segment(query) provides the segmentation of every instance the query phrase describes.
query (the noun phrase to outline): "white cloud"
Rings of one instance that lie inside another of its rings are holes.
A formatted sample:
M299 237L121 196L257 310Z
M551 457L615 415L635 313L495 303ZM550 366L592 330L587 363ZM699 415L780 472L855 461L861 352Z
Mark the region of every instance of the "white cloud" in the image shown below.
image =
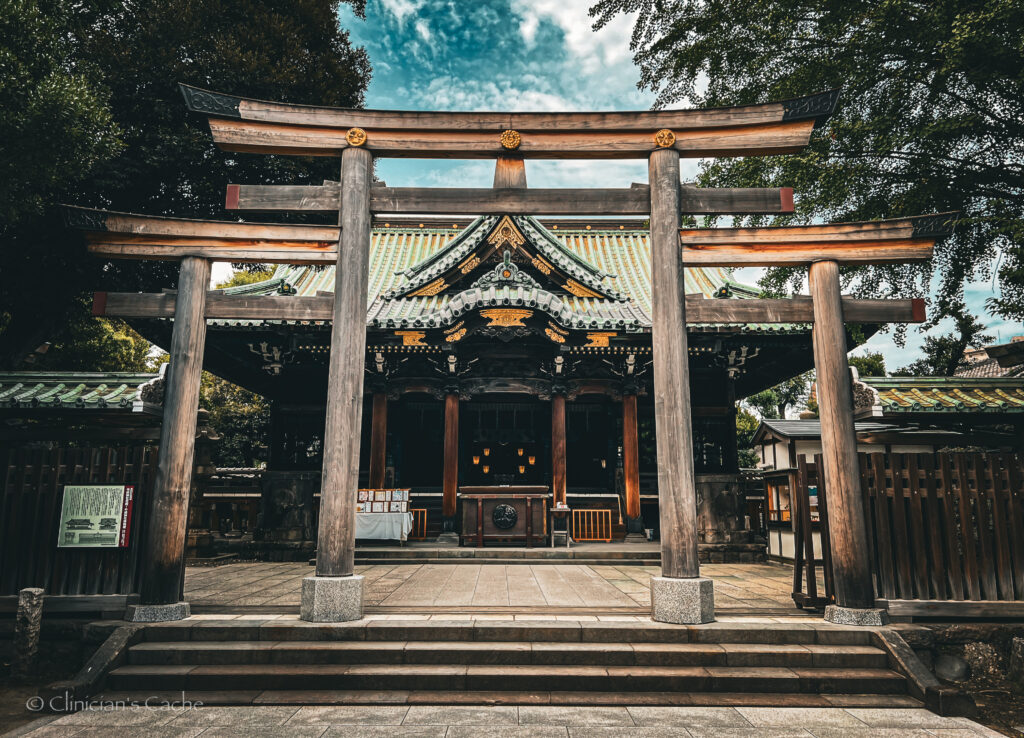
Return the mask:
M426 0L381 0L381 5L395 16L400 25L403 24L406 17L411 14L419 11L425 4Z
M417 33L424 41L429 43L432 39L432 35L429 27L427 23L424 19L417 19L414 26Z
M512 0L512 8L524 18L520 31L528 45L532 42L541 19L549 20L559 27L563 32L567 49L580 65L585 74L594 74L604 67L610 67L630 60L629 43L636 16L632 14L619 15L599 31L592 31L593 20L588 13L592 0Z

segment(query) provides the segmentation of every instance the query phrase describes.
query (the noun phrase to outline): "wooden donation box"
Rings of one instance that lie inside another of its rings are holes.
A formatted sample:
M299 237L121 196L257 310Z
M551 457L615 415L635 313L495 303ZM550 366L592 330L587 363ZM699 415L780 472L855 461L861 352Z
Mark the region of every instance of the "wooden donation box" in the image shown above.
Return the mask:
M546 528L548 491L547 486L468 486L459 488L463 513L462 536L464 545L484 546L485 541L507 543L524 543L529 547L536 543L545 543L547 534Z

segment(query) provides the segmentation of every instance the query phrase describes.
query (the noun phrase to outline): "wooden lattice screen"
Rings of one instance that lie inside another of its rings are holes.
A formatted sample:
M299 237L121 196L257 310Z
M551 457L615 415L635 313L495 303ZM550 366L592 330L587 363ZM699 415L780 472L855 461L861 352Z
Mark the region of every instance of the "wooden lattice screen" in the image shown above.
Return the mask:
M139 560L146 509L151 497L156 464L156 446L146 445L103 447L28 449L0 444L0 595L15 595L24 587L43 587L48 595L85 595L130 594L138 591ZM63 486L68 484L133 484L136 488L128 548L122 549L57 549L57 537Z
M1024 461L1012 454L953 453L949 454L859 454L866 517L868 521L871 561L877 597L887 600L976 601L1024 601ZM809 501L808 488L816 483L824 533L827 529L824 507L827 492L815 471L821 468L820 454L813 465L802 463L795 498L802 518ZM805 546L810 534L795 525L797 550ZM807 599L798 576L794 588L794 600ZM822 551L828 571L828 533L822 536ZM827 576L825 599L832 599Z

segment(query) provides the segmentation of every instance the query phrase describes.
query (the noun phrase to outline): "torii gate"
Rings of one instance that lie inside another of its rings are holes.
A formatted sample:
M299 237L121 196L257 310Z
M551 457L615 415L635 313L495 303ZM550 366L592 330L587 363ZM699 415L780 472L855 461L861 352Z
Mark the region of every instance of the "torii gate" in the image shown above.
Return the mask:
M812 322L837 598L825 618L845 622L877 623L859 484L843 321L918 322L925 318L922 300L846 300L840 295L839 265L913 261L930 259L935 239L950 232L953 214L861 223L750 229L679 229L681 214L792 213L792 189L697 189L680 185L680 157L792 154L806 146L814 127L830 115L838 99L837 91L774 103L714 109L592 113L464 113L359 110L278 104L181 87L189 109L207 117L215 142L226 151L341 157L340 182L316 187L228 185L228 209L274 211L339 210L339 226L263 224L175 219L67 208L68 224L85 231L90 252L102 257L180 260L178 294L97 294L95 313L121 317L174 316L157 477L149 519L140 604L128 614L133 620L168 620L188 616L181 589L189 487L206 322L208 318L332 319L332 329L316 574L303 581L301 618L322 623L362 617L362 577L354 574L355 510L363 391L367 273L372 213L649 215L652 264L654 374L663 575L652 579L652 618L665 622L700 623L714 620L712 581L700 577L686 322ZM334 296L206 299L212 261L337 264ZM810 265L811 299L689 302L685 299L683 266ZM524 158L647 158L650 184L626 189L525 189ZM372 183L373 157L492 158L497 161L494 189L390 188Z

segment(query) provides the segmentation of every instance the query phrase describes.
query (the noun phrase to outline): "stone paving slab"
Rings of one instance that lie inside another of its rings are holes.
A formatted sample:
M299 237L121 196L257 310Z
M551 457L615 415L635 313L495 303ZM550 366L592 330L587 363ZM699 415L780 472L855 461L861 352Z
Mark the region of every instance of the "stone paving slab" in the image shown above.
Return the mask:
M815 738L974 738L1002 735L964 718L945 718L923 709L728 707L699 707L461 706L292 706L156 708L90 710L55 718L49 716L19 729L15 734L46 738L70 736L77 738L117 738L121 736L193 737L214 738L221 736L327 736L353 738L501 738L557 736L564 738L782 738L786 737Z

